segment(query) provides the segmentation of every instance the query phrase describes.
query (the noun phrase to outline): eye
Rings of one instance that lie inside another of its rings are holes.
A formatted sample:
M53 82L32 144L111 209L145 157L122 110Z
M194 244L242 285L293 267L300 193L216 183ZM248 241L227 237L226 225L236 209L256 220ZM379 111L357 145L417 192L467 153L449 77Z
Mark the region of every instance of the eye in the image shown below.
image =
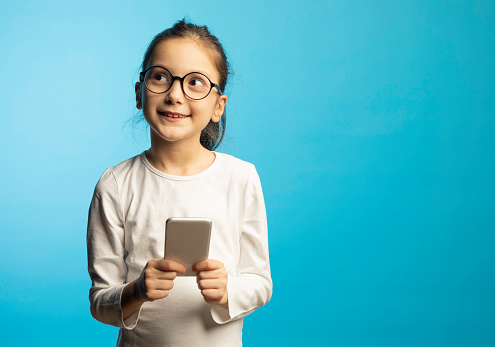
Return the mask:
M188 83L191 87L205 87L207 84L205 80L201 78L197 77L193 77Z
M164 74L156 73L158 74L153 75L153 79L156 81L163 82L167 82L169 77Z
M200 73L191 73L185 76L184 82L185 88L188 88L192 90L204 90L209 88L210 87L210 83L208 78L204 75Z

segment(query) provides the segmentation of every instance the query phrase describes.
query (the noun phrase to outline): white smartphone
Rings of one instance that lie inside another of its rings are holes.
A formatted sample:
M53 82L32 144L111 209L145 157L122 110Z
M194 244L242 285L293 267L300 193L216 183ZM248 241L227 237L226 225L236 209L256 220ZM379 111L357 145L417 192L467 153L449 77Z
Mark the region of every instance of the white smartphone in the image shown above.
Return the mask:
M177 273L178 276L193 276L197 275L192 270L192 266L197 263L208 258L211 232L212 222L209 218L195 217L173 217L166 220L165 235L165 259L170 259L182 264L187 268L184 274Z

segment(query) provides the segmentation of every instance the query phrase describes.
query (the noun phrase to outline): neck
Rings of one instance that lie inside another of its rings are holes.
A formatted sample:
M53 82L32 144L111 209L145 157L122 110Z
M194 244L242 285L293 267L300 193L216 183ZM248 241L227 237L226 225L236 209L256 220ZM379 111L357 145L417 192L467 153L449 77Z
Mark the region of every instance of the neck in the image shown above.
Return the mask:
M212 164L215 159L214 153L204 148L200 143L198 137L197 141L183 141L171 142L165 141L161 138L151 129L151 148L145 152L149 162L157 169L168 174L180 176L189 176L198 174L207 169Z

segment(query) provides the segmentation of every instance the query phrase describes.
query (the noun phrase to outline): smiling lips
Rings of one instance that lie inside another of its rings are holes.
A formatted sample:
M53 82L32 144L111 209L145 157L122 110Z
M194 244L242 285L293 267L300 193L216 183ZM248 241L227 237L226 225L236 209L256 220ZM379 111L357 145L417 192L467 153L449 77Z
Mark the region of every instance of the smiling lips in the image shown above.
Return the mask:
M164 112L158 111L159 114L166 117L167 119L177 121L180 119L186 118L190 116L188 115L184 115L179 113L169 112Z

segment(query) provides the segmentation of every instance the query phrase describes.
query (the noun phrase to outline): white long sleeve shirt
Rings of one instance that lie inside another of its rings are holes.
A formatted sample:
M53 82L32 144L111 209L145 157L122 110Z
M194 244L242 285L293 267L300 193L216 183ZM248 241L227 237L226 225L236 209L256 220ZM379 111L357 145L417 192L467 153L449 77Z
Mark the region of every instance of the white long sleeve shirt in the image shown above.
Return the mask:
M89 295L92 316L101 322L121 328L118 341L118 346L242 346L242 318L270 300L272 289L269 260L266 215L260 180L253 165L222 153L215 153L216 159L208 169L194 176L173 176L155 169L148 161L144 153L105 170L96 187L89 211L87 242L88 252L88 270L93 283ZM167 298L143 304L140 310L124 321L120 302L122 291L125 284L139 277L147 261L164 257L165 223L169 217L209 217L212 221L212 228L209 258L218 260L223 263L228 274L228 308L206 304L197 286L195 277L178 276L174 281L174 287Z

